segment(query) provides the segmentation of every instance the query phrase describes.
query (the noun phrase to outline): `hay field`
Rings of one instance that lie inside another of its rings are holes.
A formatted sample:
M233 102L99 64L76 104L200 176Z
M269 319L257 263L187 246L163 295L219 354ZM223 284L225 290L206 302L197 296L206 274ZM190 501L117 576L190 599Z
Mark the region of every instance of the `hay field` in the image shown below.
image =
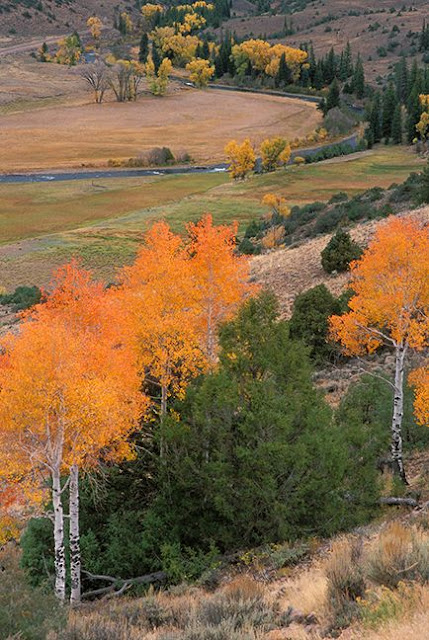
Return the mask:
M224 161L224 144L233 137L239 140L249 137L258 145L264 138L274 135L289 137L303 136L321 124L321 115L316 106L295 99L211 90L177 89L162 99L144 94L136 103L106 102L99 106L91 103L69 106L63 105L37 110L26 110L0 116L0 171L7 172L34 169L48 169L86 165L99 166L107 163L109 159L125 159L138 156L142 152L158 146L169 146L173 152L188 151L196 162Z

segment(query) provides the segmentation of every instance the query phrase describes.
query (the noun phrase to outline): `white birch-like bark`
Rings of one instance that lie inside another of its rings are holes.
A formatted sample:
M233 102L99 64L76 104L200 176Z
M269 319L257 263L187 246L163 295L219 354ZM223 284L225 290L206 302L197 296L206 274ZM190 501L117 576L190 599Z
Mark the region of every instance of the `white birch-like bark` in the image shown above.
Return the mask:
M391 431L391 451L392 463L394 472L398 474L402 480L406 483L406 479L403 461L402 432L402 425L404 409L404 364L407 348L403 343L398 343L395 349L395 370L394 393L394 401Z
M80 604L81 600L81 563L80 544L79 521L79 471L78 466L74 464L70 469L69 500L69 512L70 524L69 533L70 555L70 571L71 583L70 604L72 607Z
M54 534L54 552L55 574L55 595L62 604L65 600L66 576L65 548L64 547L64 516L62 500L61 482L60 469L58 464L52 468L52 491Z

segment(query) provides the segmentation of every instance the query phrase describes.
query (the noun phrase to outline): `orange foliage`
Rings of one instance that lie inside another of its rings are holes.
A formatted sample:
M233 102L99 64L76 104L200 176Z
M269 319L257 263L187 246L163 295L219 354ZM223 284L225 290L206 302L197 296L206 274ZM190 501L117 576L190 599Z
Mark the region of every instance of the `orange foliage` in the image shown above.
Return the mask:
M100 284L92 282L90 274L73 263L57 271L53 292L46 295L46 303L35 306L21 324L19 334L6 336L2 342L3 353L0 358L0 474L8 480L37 488L47 473L58 465L65 474L73 463L85 468L95 466L100 458L119 459L130 456L131 451L125 437L138 426L138 420L144 408L144 399L140 392L140 381L130 345L119 339L120 320L111 303L109 294Z
M197 315L197 329L203 351L210 364L214 364L217 357L217 330L220 324L231 318L244 298L256 290L256 286L249 283L249 260L244 256L235 255L236 238L238 227L236 223L230 226L214 226L212 216L206 214L198 224L188 224L188 231L191 241L189 248L191 259L192 274Z
M191 277L190 263L181 238L173 233L165 222L158 222L144 235L144 245L140 250L133 265L122 270L119 277L122 286L119 294L124 306L124 312L130 324L130 331L136 338L139 356L140 370L147 373L152 381L160 385L162 396L161 412L165 413L167 400L172 395L182 397L188 380L204 368L204 360L199 347L196 329L196 311L193 303L194 289Z
M187 247L181 238L173 233L165 222L156 223L145 235L144 242L133 265L122 270L120 274L121 288L118 293L130 326L130 333L136 336L136 345L140 360L140 367L152 382L158 383L161 390L161 414L166 412L168 398L172 396L182 397L190 380L216 361L217 330L220 323L231 317L246 294L253 289L248 282L248 259L234 254L237 225L214 227L211 216L206 216L197 224L189 224L190 243Z
M387 340L391 344L406 344L412 348L420 350L428 345L429 335L429 230L421 226L416 219L405 219L393 218L380 227L373 240L361 259L351 264L351 287L355 294L349 304L351 311L343 316L332 316L331 321L331 334L336 340L340 341L348 354L355 355L367 352L371 353Z

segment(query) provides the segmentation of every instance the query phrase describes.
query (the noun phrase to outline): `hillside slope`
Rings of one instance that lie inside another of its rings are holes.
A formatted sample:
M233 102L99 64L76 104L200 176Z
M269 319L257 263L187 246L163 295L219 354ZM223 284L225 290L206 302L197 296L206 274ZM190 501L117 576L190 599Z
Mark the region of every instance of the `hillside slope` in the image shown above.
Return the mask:
M338 295L343 291L348 279L348 274L327 275L322 268L320 254L331 238L331 234L316 237L289 248L282 249L252 258L252 274L256 282L273 290L279 299L283 316L288 318L291 313L294 299L300 293L320 284L325 284L333 294ZM350 235L362 246L366 246L379 225L383 224L385 220L374 220L357 225L350 230ZM414 211L405 213L400 215L414 215L428 223L429 219L429 206L425 206Z
M66 33L75 29L81 29L85 26L87 18L94 13L100 16L104 23L108 26L112 26L115 7L121 6L130 10L134 10L134 5L130 2L122 3L116 0L54 0L0 0L0 27L1 45L7 42L5 36L43 36Z

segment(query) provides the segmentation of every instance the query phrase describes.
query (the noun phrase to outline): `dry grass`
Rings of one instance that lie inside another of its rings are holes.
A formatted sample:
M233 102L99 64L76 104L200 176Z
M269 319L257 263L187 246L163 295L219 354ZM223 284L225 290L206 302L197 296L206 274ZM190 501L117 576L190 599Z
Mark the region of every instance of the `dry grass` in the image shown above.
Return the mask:
M184 149L199 162L224 161L224 145L232 138L243 139L249 136L255 144L272 135L281 135L287 138L306 135L320 124L321 116L315 105L293 99L209 90L180 89L163 98L144 96L135 103L120 104L115 102L108 102L101 105L83 104L76 106L62 106L5 115L2 119L2 143L0 151L0 171L9 172L24 170L106 164L109 159L126 159L158 146L169 146L174 154Z

